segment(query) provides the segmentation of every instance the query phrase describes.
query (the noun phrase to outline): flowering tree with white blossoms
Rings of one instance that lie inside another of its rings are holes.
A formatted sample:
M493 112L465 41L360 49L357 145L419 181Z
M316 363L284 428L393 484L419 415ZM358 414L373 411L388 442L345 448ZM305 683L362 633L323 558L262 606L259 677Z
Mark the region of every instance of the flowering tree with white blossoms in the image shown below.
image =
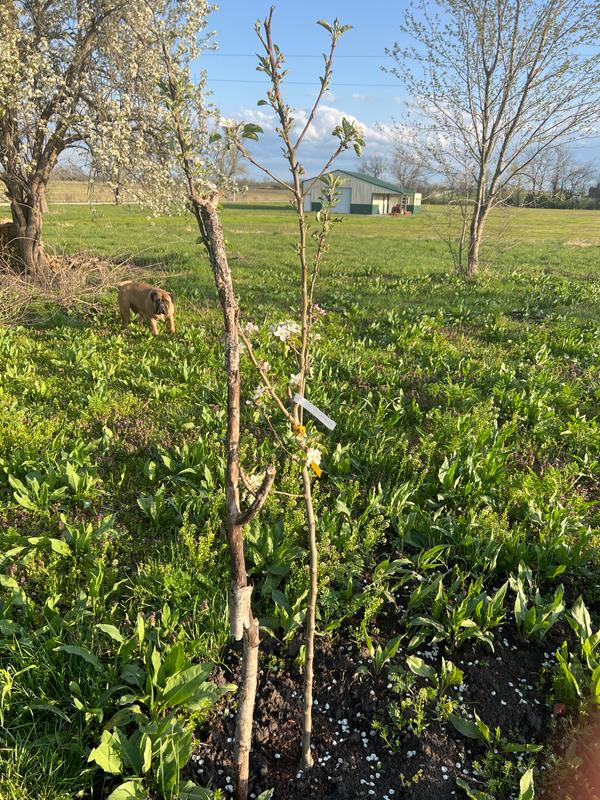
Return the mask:
M119 169L134 175L143 173L156 196L163 194L171 184L168 159L159 157L165 146L165 112L155 87L162 74L161 52L149 46L145 35L150 18L165 9L169 0L157 0L151 4L143 0L1 0L0 9L0 176L10 203L19 254L27 272L41 276L48 265L42 241L42 212L46 186L59 157L69 148L87 148L102 173L116 174ZM204 0L182 0L178 4L177 23L195 43L206 24L208 5Z
M250 123L231 126L228 130L230 141L242 155L288 191L297 217L298 231L297 251L300 274L300 322L290 321L273 326L272 333L294 353L297 372L291 378L287 392L292 411L286 409L269 379L267 372L254 355L250 341L245 333L241 334L250 356L261 377L262 384L290 422L299 453L297 457L302 465L302 481L308 531L310 582L306 620L306 639L304 673L304 708L301 767L307 769L314 765L311 752L313 667L318 579L318 558L315 517L312 498L311 476L321 476L321 454L315 432L309 432L303 418L303 406L294 399L293 387L301 398L305 396L310 375L313 322L320 311L314 302L314 292L322 260L329 247L328 238L335 219L330 215L338 197L339 177L326 174L338 155L351 148L360 156L365 143L362 132L356 124L344 118L332 132L339 142L316 179L322 181L321 208L317 215L318 226L311 234L304 209L304 200L308 189L303 188L302 180L305 170L299 158L300 146L313 122L323 96L330 86L334 56L338 40L351 26L341 24L337 19L331 24L321 20L317 23L328 32L330 38L329 51L323 54L324 71L320 79L321 86L304 126L298 131L294 118L294 111L284 100L281 89L287 73L284 56L272 37L273 6L264 22L257 21L255 29L264 53L259 56L258 70L267 75L270 85L264 100L259 101L259 105L269 105L274 112L278 123L277 132L283 144L282 150L288 164L291 179L289 183L276 177L268 168L256 161L246 147L245 139L256 139L263 129ZM309 241L310 237L314 241L311 249Z

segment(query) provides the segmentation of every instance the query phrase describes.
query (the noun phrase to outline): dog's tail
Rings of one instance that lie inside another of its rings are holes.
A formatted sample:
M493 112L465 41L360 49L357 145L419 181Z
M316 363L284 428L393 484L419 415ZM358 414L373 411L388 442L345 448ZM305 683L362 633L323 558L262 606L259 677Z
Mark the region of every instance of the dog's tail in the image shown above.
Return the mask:
M119 282L117 285L118 290L119 290L123 287L125 287L132 284L133 282L130 280L126 280Z

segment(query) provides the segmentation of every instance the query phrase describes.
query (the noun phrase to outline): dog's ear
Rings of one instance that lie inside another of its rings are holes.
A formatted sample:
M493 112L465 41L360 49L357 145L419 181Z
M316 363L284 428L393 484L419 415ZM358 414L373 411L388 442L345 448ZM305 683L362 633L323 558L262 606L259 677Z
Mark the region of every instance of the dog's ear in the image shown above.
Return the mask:
M157 292L155 291L151 291L150 296L151 301L154 302L156 301L157 296Z
M174 292L170 291L166 293L170 296L170 297L173 302L174 302Z

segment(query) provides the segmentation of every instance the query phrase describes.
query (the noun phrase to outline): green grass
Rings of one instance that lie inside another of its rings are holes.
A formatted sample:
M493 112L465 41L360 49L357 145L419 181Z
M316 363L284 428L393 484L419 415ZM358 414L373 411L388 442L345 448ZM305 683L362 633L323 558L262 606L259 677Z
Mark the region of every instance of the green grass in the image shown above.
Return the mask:
M320 628L369 625L392 591L384 580L370 580L377 564L442 546L439 568L458 580L453 591L468 598L473 579L488 593L526 563L545 598L564 580L573 598L582 591L597 626L600 601L595 545L600 461L599 214L573 211L513 211L505 248L475 282L455 278L447 252L432 231L432 211L412 218L348 218L335 230L316 299L325 310L313 370L310 398L338 422L334 435L321 434L325 472L315 491L321 553ZM0 328L0 571L5 575L0 602L0 709L5 717L0 756L0 797L64 799L85 788L115 785L85 760L117 706L109 693L121 678L120 646L94 626L111 624L128 636L139 613L147 620L145 639L135 647L155 647L164 654L178 642L191 661L221 660L226 643L227 554L221 532L224 417L220 320L207 261L189 217L150 218L134 208L53 208L45 221L48 245L60 251L86 250L134 260L175 291L179 333L154 339L139 325L120 333L114 293L104 298L101 313L48 314L39 327ZM303 516L297 498L298 474L271 435L269 423L286 436L282 420L264 407L244 403L243 463L253 472L274 456L280 463L279 488L289 495L274 495L248 533L248 558L261 616L282 639L294 635L298 622L285 615L279 590L294 607L308 583ZM225 206L223 217L243 318L261 326L256 345L283 391L292 368L267 325L290 317L297 302L293 215L284 208ZM243 360L244 400L249 399L258 379ZM85 647L104 667L60 649L66 644ZM414 632L410 619L399 622L403 656ZM142 649L131 652L131 669L143 669ZM411 582L396 591L399 602L416 587ZM199 721L188 709L181 717L192 726ZM447 648L457 647L456 630L448 634ZM499 231L506 221L498 214L490 224ZM432 577L418 562L425 584Z
M350 303L366 291L374 304L401 303L405 293L402 282L408 278L450 272L452 267L447 249L436 233L443 225L443 209L433 206L413 218L347 216L333 234L331 256L321 284L322 296L332 292L345 295ZM586 281L594 277L594 266L600 262L600 222L597 212L508 209L494 213L490 221L490 233L494 240L501 236L501 252L486 253L491 266L484 275L484 287L493 286L494 302L502 309L519 300L519 281L505 280L514 271L525 270L530 277L547 271L558 278L578 277ZM149 218L137 209L119 209L109 206L96 206L91 209L71 208L56 209L46 219L48 241L59 250L93 249L108 255L132 256L139 262L162 262L170 269L183 272L184 284L192 272L194 292L200 297L212 300L212 285L191 219L183 217ZM232 265L242 301L250 305L263 295L261 282L255 279L258 270L273 301L282 302L295 298L294 241L296 227L293 213L289 209L262 205L234 206L226 204L223 219L232 255ZM428 292L422 306L435 308L435 297ZM372 276L387 285L383 293Z

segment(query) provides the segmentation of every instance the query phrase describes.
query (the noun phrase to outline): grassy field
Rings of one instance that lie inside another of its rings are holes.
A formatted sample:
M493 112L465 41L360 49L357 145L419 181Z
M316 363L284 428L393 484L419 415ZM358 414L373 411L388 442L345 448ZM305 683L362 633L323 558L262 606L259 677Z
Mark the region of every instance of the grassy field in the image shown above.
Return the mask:
M110 185L105 182L99 181L91 185L86 181L52 180L48 185L47 197L50 204L110 204L114 203L114 195ZM237 203L268 203L275 202L285 204L284 192L276 189L259 187L252 187L246 191L240 192L235 199ZM124 192L122 198L124 202L134 201L133 197ZM7 203L0 201L0 207L9 205Z
M297 775L301 682L298 655L308 571L298 474L271 432L286 436L279 415L251 399L258 380L244 359L244 462L251 472L272 457L279 463L278 490L248 532L247 556L265 639L253 761L253 792L275 787L275 798L328 797L526 799L526 782L533 773L537 797L584 799L598 797L600 661L600 567L597 550L600 425L600 213L529 210L498 213L490 224L505 240L477 281L460 281L433 229L440 224L439 208L412 218L346 218L335 231L316 299L323 309L310 398L338 422L334 434L322 436L324 473L314 487L321 561L315 753L318 762L311 776ZM221 531L224 415L220 321L208 266L190 218L149 218L137 208L51 206L45 225L49 247L66 252L85 250L134 261L176 294L178 334L154 339L139 325L120 333L114 293L103 298L99 309L41 310L36 325L0 329L0 796L4 800L106 798L125 781L120 797L196 797L191 780L226 796L237 654L229 648L227 630L228 556ZM280 204L224 205L223 216L243 319L259 325L255 345L283 391L289 377L282 347L268 326L291 316L297 296L293 215Z

